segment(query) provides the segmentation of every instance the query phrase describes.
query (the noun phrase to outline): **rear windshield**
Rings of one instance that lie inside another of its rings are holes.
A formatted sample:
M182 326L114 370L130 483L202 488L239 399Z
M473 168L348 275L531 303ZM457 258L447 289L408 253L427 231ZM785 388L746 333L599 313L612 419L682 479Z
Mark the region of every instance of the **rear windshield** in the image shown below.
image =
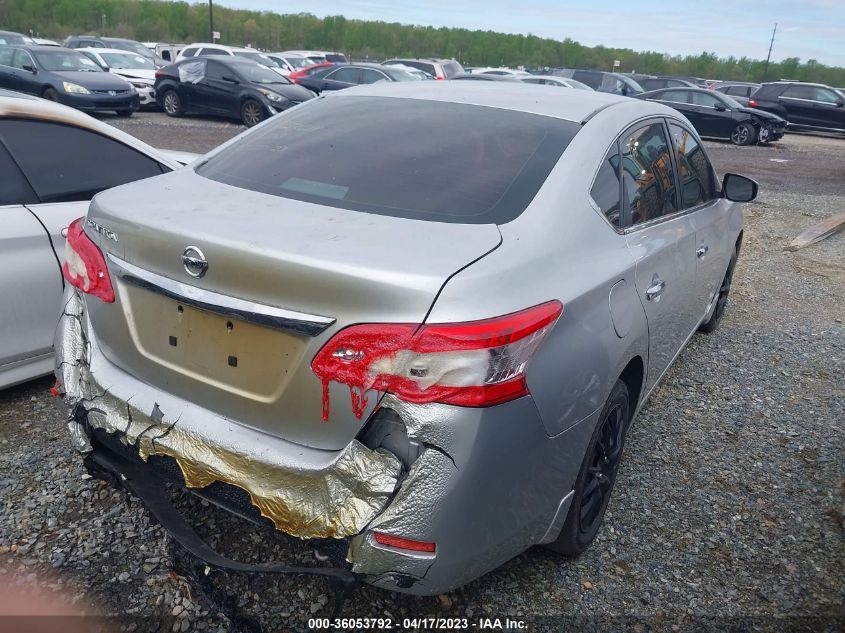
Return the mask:
M519 216L527 207L580 127L574 122L498 108L402 98L335 96L312 101L282 114L196 168L197 174L229 185L286 198L386 216L461 223L505 223ZM327 120L343 124L326 125Z

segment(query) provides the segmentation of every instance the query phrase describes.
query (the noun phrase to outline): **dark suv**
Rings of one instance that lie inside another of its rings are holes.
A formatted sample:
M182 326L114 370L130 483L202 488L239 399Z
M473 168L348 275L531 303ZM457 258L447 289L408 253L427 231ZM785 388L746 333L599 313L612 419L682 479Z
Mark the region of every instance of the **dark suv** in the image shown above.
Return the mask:
M748 105L774 113L788 120L789 126L832 131L845 132L845 94L826 85L798 82L775 82L763 84L754 94Z

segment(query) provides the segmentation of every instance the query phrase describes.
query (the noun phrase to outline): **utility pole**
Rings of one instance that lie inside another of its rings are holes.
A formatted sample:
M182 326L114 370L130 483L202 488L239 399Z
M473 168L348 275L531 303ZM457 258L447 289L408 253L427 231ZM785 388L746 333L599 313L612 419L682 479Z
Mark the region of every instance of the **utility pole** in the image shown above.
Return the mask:
M765 82L767 77L768 68L770 60L775 34L777 29L778 23L776 23L774 27L771 40L766 62L764 70L764 73L762 81Z
M214 32L213 9L213 0L209 0L208 4L209 10L209 42L214 44Z

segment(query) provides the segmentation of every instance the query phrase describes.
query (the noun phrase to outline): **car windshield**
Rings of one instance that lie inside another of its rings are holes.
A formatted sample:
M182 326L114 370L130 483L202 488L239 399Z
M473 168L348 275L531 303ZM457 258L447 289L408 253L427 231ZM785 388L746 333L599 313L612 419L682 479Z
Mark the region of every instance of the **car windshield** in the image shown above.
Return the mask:
M284 58L291 67L295 69L301 69L306 68L314 64L310 59L303 57L286 57Z
M395 81L417 81L426 80L427 78L426 74L420 71L394 66L389 66L384 68L384 72L390 76Z
M155 65L150 59L137 54L125 53L100 53L100 56L109 68L118 69L144 69L155 70Z
M291 82L278 73L265 66L258 64L250 64L242 63L237 66L238 73L247 81L258 84L271 84L275 83L288 84Z
M471 224L508 222L523 213L581 126L576 122L511 110L428 100L340 95L313 101L272 118L259 132L246 135L242 140L208 159L195 170L201 176L237 187L296 200L386 216ZM326 121L342 121L344 125L326 125ZM379 147L377 152L364 151L368 147Z
M111 47L132 52L150 59L154 58L153 53L146 47L138 42L130 41L108 41L108 43Z
M256 52L247 52L234 52L235 56L250 59L264 66L271 67L279 67L278 63L274 60L266 55Z
M48 71L56 72L61 71L71 71L102 72L102 69L93 61L84 55L76 52L67 50L66 51L59 50L55 51L39 51L34 53L35 57L42 68Z
M737 101L732 97L723 93L718 93L719 97L724 104L729 108L733 110L742 108L743 106Z
M0 45L24 45L27 43L25 38L23 36L12 33L5 32L7 33L0 33Z

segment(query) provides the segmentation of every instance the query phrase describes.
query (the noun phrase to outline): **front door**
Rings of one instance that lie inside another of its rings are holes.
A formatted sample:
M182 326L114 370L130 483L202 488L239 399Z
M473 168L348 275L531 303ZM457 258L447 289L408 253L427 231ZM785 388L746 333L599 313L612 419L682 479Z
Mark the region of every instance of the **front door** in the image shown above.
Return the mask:
M649 356L646 388L650 389L664 372L686 341L692 328L691 304L693 300L696 269L694 252L695 231L688 215L679 212L678 194L676 188L674 162L663 121L656 120L631 129L621 138L624 215L629 218L626 231L628 246L636 262L635 282L640 299L646 313L649 329Z

